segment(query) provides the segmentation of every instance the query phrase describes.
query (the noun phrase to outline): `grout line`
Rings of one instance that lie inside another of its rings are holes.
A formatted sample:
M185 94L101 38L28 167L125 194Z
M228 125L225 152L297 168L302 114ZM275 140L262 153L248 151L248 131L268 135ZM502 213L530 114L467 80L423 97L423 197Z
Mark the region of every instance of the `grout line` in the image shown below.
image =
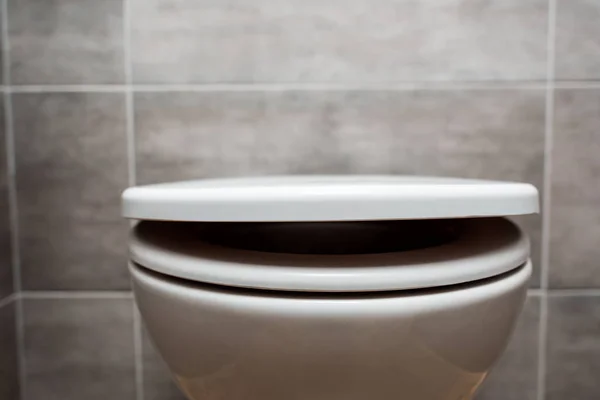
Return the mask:
M18 299L18 298L17 294L13 293L14 294L11 294L1 300L0 301L0 309L5 306Z
M123 32L124 38L123 42L125 87L125 102L126 122L128 173L128 182L129 186L135 186L137 179L135 141L135 128L134 97L132 84L133 80L133 71L131 55L131 0L123 0ZM139 313L137 309L135 301L132 301L133 325L133 339L134 361L135 365L134 370L134 374L136 393L136 400L144 400L143 354L141 323Z
M539 321L538 354L537 398L537 400L545 400L546 374L546 364L547 358L546 354L547 348L548 312L548 299L547 295L543 294L540 298L540 317Z
M85 84L81 85L12 85L4 89L10 93L41 93L52 92L50 93L59 92L122 92L126 90L126 85L104 85Z
M555 81L550 84L555 90L568 89L600 89L600 81Z
M474 90L545 90L549 86L555 89L600 89L600 81L567 81L546 83L542 82L521 82L517 81L495 82L391 82L356 84L338 83L255 83L221 84L210 83L204 84L161 84L89 85L16 85L5 87L3 91L11 93L84 92L115 92L119 93L136 92L218 92L227 91L260 92L309 91L429 91ZM127 81L131 82L131 66L125 73Z
M527 295L530 296L534 297L538 297L543 295L543 291L540 289L528 289L527 291Z
M437 91L448 90L495 90L518 89L545 89L544 82L515 82L511 81L501 82L437 82L433 81L407 82L385 82L359 83L324 83L317 82L295 83L266 83L262 82L250 83L217 83L195 84L149 84L133 85L133 90L137 92L209 92L232 91L273 91L277 92L284 91L402 91L425 90Z
M323 90L332 91L402 91L425 90L438 91L449 90L503 90L514 89L543 90L546 86L544 82L522 82L516 81L494 82L387 82L358 84L354 83L233 83L179 84L139 84L135 85L131 84L132 76L131 66L128 66L125 74L126 84L122 85L15 85L4 89L12 93L68 92L207 92L230 91L247 91L251 92L270 91L319 91ZM125 54L125 59L130 61L130 54Z
M123 0L123 17L124 25L123 30L124 34L123 47L124 58L125 94L126 102L125 106L127 126L126 125L127 145L128 167L128 180L129 186L134 186L136 182L135 142L135 129L133 95L132 83L133 73L132 68L130 44L131 40L130 35L131 30L130 23L131 13L129 0Z
M25 349L24 309L21 293L17 295L15 306L15 325L17 349L18 375L19 389L20 399L26 399L27 390L26 374L27 368L26 364Z
M133 341L134 347L135 369L136 400L144 400L144 387L143 364L142 330L141 317L137 309L135 301L132 302L133 322Z
M542 270L540 287L544 290L548 290L549 274L549 259L550 231L552 167L552 159L554 127L554 88L549 83L546 90L545 118L544 151L543 202L542 217L543 221L542 228L542 257L541 266ZM554 78L554 33L553 22L555 18L555 0L549 0L550 8L549 14L548 65L548 79L550 83Z
M555 76L555 55L557 0L548 0L547 43L546 99L545 110L544 159L542 226L541 282L540 313L538 350L537 400L545 400L546 394L547 350L548 326L549 310L548 299L550 256L551 212L552 154L554 130L554 93L556 86L554 82Z
M547 297L600 297L600 289L591 288L593 289L563 289L551 290L547 292Z
M135 186L137 178L136 168L135 139L135 127L134 114L133 93L131 89L128 89L125 94L126 129L127 145L127 155L128 177L128 186Z
M134 297L131 291L21 291L20 297L24 299L130 299Z

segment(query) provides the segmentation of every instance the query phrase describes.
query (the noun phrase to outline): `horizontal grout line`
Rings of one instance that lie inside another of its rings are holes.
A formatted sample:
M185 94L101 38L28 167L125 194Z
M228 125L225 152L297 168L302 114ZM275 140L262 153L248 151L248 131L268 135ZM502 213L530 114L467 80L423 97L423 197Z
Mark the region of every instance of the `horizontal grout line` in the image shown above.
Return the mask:
M269 91L273 92L288 91L316 91L320 90L337 91L435 91L468 90L543 90L548 88L544 82L428 82L418 82L408 83L340 84L314 83L298 84L279 83L267 84L263 83L253 84L163 84L121 85L23 85L3 86L2 90L9 93L21 93L72 92L76 93L99 92L111 93L116 92L126 92L130 90L134 92L207 92L235 91L248 92ZM550 85L550 88L561 89L600 89L600 82L556 82Z
M9 304L15 300L17 300L18 296L16 293L14 293L0 300L0 308L1 308Z
M550 88L559 89L600 89L600 81L556 81L548 86L552 87Z
M509 83L432 83L348 84L234 84L174 85L170 84L162 85L38 85L4 86L3 91L11 93L34 93L57 92L125 92L129 90L136 92L204 92L237 91L247 92L270 91L276 92L285 91L317 91L321 90L336 91L416 91L420 90L428 91L463 90L541 90L545 87L543 83L519 83L511 82Z
M189 91L208 92L231 91L315 91L323 90L334 91L387 91L440 90L503 90L516 88L521 89L543 89L543 83L511 82L492 83L478 82L397 82L395 83L366 83L362 84L356 83L273 83L239 84L165 85L133 85L132 90L136 92L173 91Z
M527 295L533 297L537 297L542 296L545 294L544 290L535 288L537 289L530 289L527 291Z
M34 93L57 92L81 92L85 93L90 92L121 92L127 90L127 86L123 85L15 85L10 86L5 86L3 90L10 93Z
M591 288L593 289L559 289L549 290L546 294L550 297L578 297L576 296L585 297L596 297L600 296L600 289Z
M20 293L20 298L25 299L132 299L134 294L130 291L24 291Z

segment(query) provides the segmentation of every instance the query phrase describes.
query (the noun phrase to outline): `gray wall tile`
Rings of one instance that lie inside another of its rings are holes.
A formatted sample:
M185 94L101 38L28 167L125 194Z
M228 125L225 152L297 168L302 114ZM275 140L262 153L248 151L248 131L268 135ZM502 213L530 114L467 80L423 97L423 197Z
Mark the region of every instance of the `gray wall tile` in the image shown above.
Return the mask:
M261 0L250 2L242 0L213 1L204 0L132 0L132 55L135 81L147 83L256 82L319 82L435 80L439 81L454 80L466 81L489 80L539 80L545 77L547 13L547 0L462 1L458 0L380 0L282 1Z
M19 399L18 362L17 355L17 345L15 319L15 303L14 301L9 304L0 307L0 399L7 400L15 400Z
M155 349L145 329L143 329L143 364L144 400L185 400L185 397L175 384L173 379L170 374L168 368L160 356Z
M540 318L540 303L539 298L529 296L514 334L505 353L492 371L476 396L474 400L537 400L538 348L538 333Z
M136 137L138 182L143 183L209 177L269 174L334 173L376 173L444 175L523 181L530 182L542 189L543 167L544 93L533 90L479 90L475 91L433 91L263 92L139 93L135 99ZM525 222L539 233L539 218ZM538 238L534 237L535 249L539 249Z
M550 297L549 302L548 343L546 389L546 400L583 399L597 399L599 392L598 372L600 369L600 297Z
M600 2L596 0L557 0L556 47L556 78L567 80L583 80L600 79Z
M600 238L600 188L598 181L600 177L600 107L600 90L559 90L556 94L554 140L552 159L552 200L550 262L550 281L551 287L575 288L580 287L600 287L600 249L598 245Z
M0 301L13 292L12 262L11 257L11 243L9 209L7 165L6 154L6 141L4 117L4 99L0 95Z
M127 223L120 218L120 193L127 185L127 158L123 94L109 93L86 94L82 93L55 93L51 94L14 94L14 115L17 166L20 236L23 288L37 290L75 289L84 290L107 289L127 289L129 285L126 257Z
M133 307L130 299L26 299L24 303L24 359L26 388L24 400L104 400L108 399L129 400L135 399L133 339Z
M11 47L11 79L13 84L65 84L88 83L122 83L124 74L123 43L122 0L7 0L9 10L9 32Z

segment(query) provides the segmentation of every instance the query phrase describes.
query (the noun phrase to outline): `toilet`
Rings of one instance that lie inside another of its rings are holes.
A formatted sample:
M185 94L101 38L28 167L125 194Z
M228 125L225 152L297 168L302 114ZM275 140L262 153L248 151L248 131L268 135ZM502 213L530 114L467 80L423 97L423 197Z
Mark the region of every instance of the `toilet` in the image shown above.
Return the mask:
M131 272L135 299L148 334L180 389L191 400L469 400L506 347L524 302L532 269L527 236L507 217L538 213L538 191L530 184L447 178L384 176L282 176L278 177L199 180L127 188L123 195L123 216L140 222L132 227L129 244Z

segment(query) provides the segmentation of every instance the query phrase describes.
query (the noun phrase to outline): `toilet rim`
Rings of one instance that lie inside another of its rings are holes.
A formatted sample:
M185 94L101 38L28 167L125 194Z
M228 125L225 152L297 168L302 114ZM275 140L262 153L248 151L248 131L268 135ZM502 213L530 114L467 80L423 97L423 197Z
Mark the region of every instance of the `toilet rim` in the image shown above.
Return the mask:
M278 309L276 304L278 301L288 316L295 313L306 314L308 302L321 306L332 305L335 315L339 316L344 310L349 314L356 315L363 312L369 315L391 313L417 312L425 308L431 312L437 309L454 308L495 297L520 288L526 291L527 283L533 272L532 260L527 260L524 264L502 275L483 280L457 285L402 291L332 293L330 292L305 293L278 291L248 290L244 288L228 287L184 280L162 275L148 270L133 262L128 262L128 268L132 276L135 297L148 290L137 290L144 288L161 295L176 296L192 303L199 298L223 307L231 306L239 311L243 309L252 310L268 308ZM318 308L312 311L324 315L328 315L328 309ZM402 307L381 308L386 304L400 304L401 301Z
M162 274L187 280L232 287L269 290L305 292L374 292L431 288L466 283L497 276L519 267L527 262L529 255L529 241L517 225L504 218L466 219L464 232L457 239L437 246L407 251L374 254L324 255L269 253L219 246L200 241L189 241L162 225L153 227L153 222L139 224L133 229L130 242L130 259L140 266Z

